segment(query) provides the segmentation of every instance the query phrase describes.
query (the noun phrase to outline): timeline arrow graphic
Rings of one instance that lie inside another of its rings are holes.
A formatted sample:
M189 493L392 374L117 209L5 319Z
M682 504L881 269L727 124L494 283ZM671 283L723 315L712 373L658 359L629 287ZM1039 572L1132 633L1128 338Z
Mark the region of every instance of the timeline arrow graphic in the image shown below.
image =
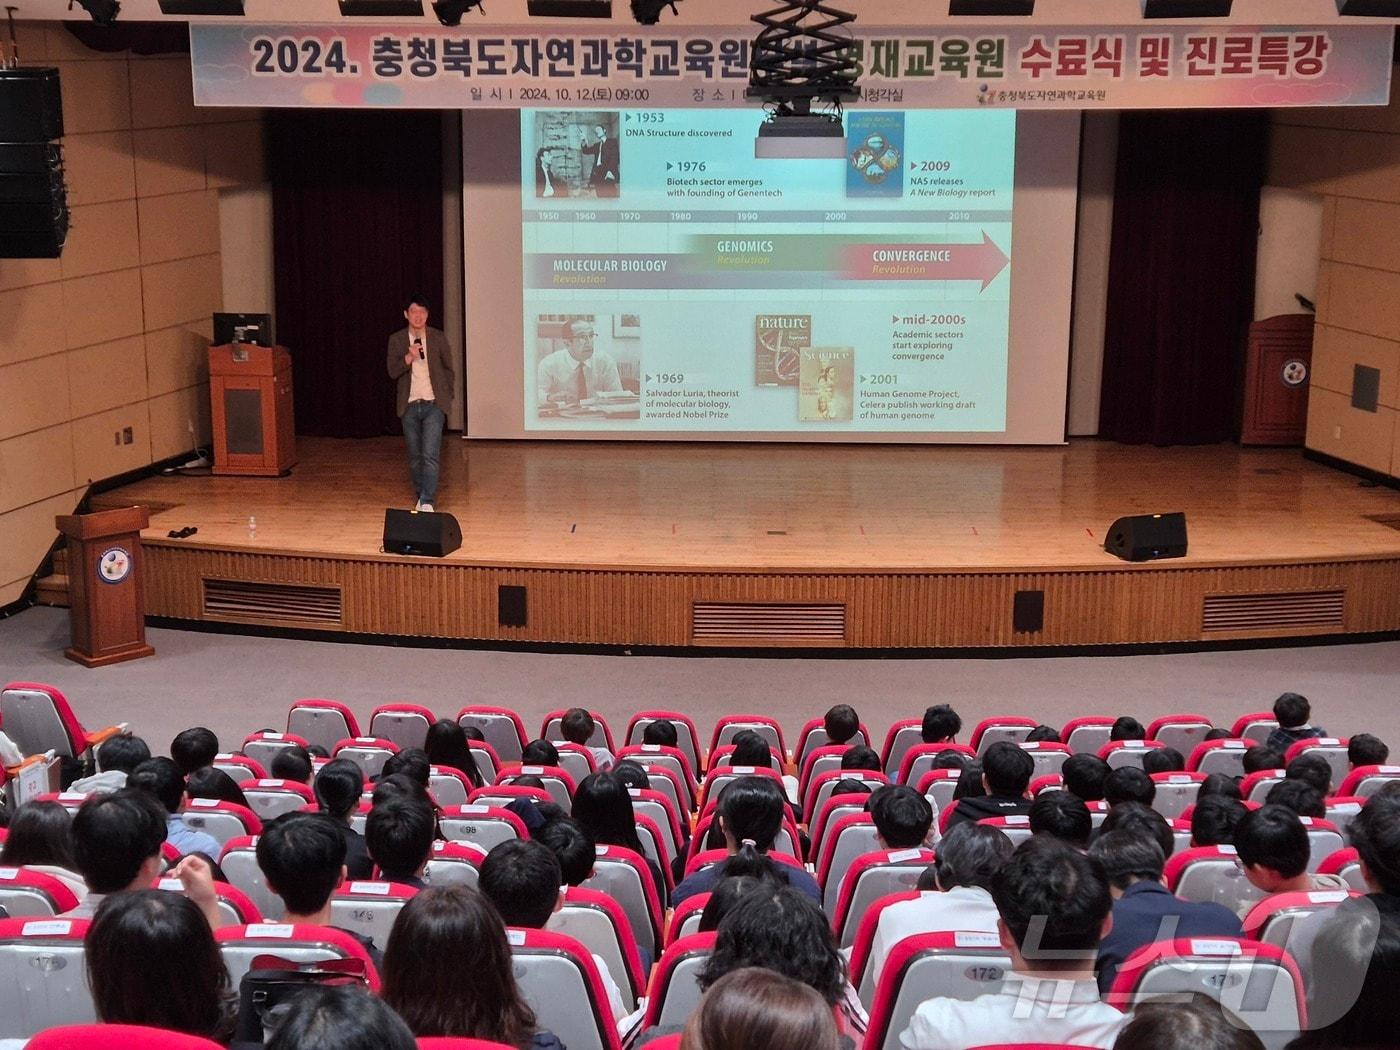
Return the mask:
M934 281L980 281L983 292L1011 262L984 230L982 242L970 244L861 244L848 246L844 251L845 278L855 280Z

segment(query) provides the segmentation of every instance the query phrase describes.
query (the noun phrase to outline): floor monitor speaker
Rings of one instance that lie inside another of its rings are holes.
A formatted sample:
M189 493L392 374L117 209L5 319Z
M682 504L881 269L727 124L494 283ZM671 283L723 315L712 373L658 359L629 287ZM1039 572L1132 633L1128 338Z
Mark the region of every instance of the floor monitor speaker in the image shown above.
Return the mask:
M461 547L461 529L455 517L449 513L408 511L390 508L385 513L383 548L388 553L442 557Z
M1171 513L1127 516L1117 519L1107 530L1104 547L1107 552L1128 561L1142 561L1185 556L1187 552L1187 534L1185 513Z

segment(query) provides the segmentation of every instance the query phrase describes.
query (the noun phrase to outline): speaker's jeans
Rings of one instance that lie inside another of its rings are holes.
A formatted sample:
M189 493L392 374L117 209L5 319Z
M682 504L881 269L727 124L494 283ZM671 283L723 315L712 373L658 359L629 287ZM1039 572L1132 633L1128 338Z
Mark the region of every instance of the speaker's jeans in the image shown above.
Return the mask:
M446 421L445 414L431 401L415 401L408 406L401 420L408 451L410 476L418 501L431 503L435 501L438 483L442 437Z

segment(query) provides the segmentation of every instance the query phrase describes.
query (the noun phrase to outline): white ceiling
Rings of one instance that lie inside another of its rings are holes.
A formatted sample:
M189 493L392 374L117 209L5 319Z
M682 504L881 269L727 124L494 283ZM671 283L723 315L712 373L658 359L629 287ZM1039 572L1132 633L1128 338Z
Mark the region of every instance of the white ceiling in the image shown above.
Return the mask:
M835 6L858 14L860 25L919 25L1001 23L1060 25L1141 25L1141 0L1038 0L1033 19L950 19L944 0L826 0ZM1340 18L1335 0L1234 0L1232 16L1227 20L1203 20L1209 24L1270 25L1378 24L1400 22L1396 19ZM245 0L245 19L206 19L202 21L238 21L268 23L330 23L343 21L336 0ZM770 0L677 0L679 16L664 12L661 25L743 25L753 13L773 6ZM485 14L475 10L464 18L463 27L522 24L529 21L524 0L484 0ZM5 0L16 7L16 17L23 20L87 19L79 7L68 10L70 0ZM121 0L121 20L163 20L157 0ZM632 25L628 0L613 0L614 23ZM404 18L371 20L357 17L356 23L376 21L403 24ZM429 0L424 0L425 19L433 20ZM558 24L560 20L535 20L539 25ZM583 24L598 25L598 20L578 20Z

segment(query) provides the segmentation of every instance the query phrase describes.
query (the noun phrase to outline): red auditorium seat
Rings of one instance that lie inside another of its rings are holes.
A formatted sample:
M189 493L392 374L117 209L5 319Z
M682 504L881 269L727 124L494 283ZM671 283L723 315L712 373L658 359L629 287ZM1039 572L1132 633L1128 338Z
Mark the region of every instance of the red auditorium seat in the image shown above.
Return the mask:
M248 802L250 808L263 823L289 812L295 812L315 803L314 791L307 785L299 782L280 779L261 778L241 781L239 786Z
M1151 807L1169 821L1177 819L1186 808L1194 804L1201 785L1206 778L1206 774L1198 772L1168 772L1151 774L1150 778L1155 786L1155 794Z
M682 1032L663 1036L640 1045L636 1050L679 1050L683 1036Z
M1254 802L1263 803L1270 789L1278 782L1285 779L1285 771L1281 769L1260 770L1246 775L1240 781L1241 798L1248 802Z
M467 801L469 806L486 806L494 808L504 808L515 800L524 798L533 800L539 803L553 803L553 795L544 787L538 788L513 784L496 784L472 790Z
M839 817L864 811L870 795L862 793L849 793L829 795L817 816L809 824L810 830L810 856L819 857L827 828L834 827Z
M1275 894L1263 900L1250 909L1242 922L1245 937L1286 949L1293 924L1297 919L1322 911L1329 911L1347 899L1362 896L1360 892L1338 890Z
M272 955L299 963L321 962L337 959L356 959L363 963L370 990L378 992L379 976L365 948L347 932L331 927L274 923L261 923L226 927L215 931L215 937L235 988L250 969L255 958L262 955Z
M996 934L965 932L923 933L897 942L885 963L871 1010L865 1045L866 1050L901 1050L900 1037L920 1003L936 995L968 1000L998 991L1010 966L1010 959Z
M617 754L618 760L630 760L646 769L665 768L676 774L686 786L692 801L698 790L699 782L696 778L695 771L687 752L677 747L649 744L630 744L623 747Z
M955 769L941 769L928 771L918 781L916 789L927 798L934 807L937 815L951 807L958 783L963 771Z
M416 1042L419 1050L518 1050L518 1048L492 1041L455 1037L417 1037Z
M307 741L297 734L268 731L261 731L249 735L242 743L241 753L252 759L265 769L271 766L273 759L278 752L296 746L307 747Z
M782 791L782 777L776 770L768 767L719 767L710 769L701 788L700 805L702 810L708 802L718 798L723 786L734 780L747 776L767 776L775 779Z
M400 748L423 748L429 727L437 720L436 715L426 706L410 703L389 703L375 707L366 736L391 740Z
M1350 771L1338 789L1337 795L1370 798L1389 783L1400 779L1400 766L1392 765L1369 765L1357 767Z
M867 813L856 813L841 817L827 830L817 862L816 880L822 888L823 909L829 918L834 916L843 879L859 857L881 850L873 818Z
M840 889L832 922L841 949L853 946L861 919L875 901L893 894L914 890L922 873L934 859L934 851L924 848L875 851L858 857L848 870Z
M123 731L124 726L110 726L96 732L88 732L79 721L63 693L52 685L14 680L0 689L0 721L6 733L25 755L38 755L50 750L63 757L81 758L101 743Z
M736 748L732 743L719 746L712 750L709 756L708 769L713 773L716 769L732 767L732 755ZM770 756L769 767L781 775L784 770L785 766L782 756L775 750L770 747Z
M349 707L342 702L330 699L310 698L295 701L288 710L287 733L300 736L310 744L322 747L329 753L339 740L361 736L357 719Z
M922 742L922 718L909 718L896 721L890 726L881 750L881 763L886 775L893 776L899 770L905 753L912 747Z
M525 745L528 741L523 722L516 712L508 708L485 705L468 705L460 709L456 720L461 726L477 728L502 760L508 762L519 762Z
M1062 729L1060 733L1061 740L1075 753L1097 754L1103 746L1110 742L1112 728L1115 722L1115 718L1102 716L1085 716L1070 720Z
M1265 896L1246 877L1239 864L1235 847L1228 845L1191 848L1168 858L1163 876L1169 889L1178 896L1190 901L1219 903L1240 915Z
M971 746L944 742L930 744L918 743L907 749L901 759L897 775L893 781L899 784L916 785L922 776L934 768L934 763L938 755L947 751L953 751L966 756L970 760L977 758L977 753Z
M474 804L456 807L445 807L439 817L439 828L447 840L469 842L488 852L493 847L502 842L517 838L524 839L529 837L525 824L517 815L503 808Z
M1302 754L1312 754L1319 755L1327 761L1332 770L1331 790L1335 791L1349 773L1348 740L1344 738L1329 737L1304 740L1297 742L1290 746L1285 754L1285 764L1290 763Z
M913 890L890 894L878 899L859 917L851 951L848 969L850 982L857 990L860 1001L868 1008L873 1003L874 993L873 968L868 966L874 938L881 914L888 906L921 897L921 891Z
M796 765L801 768L810 752L831 743L827 736L823 718L812 718L802 727L794 749L793 759ZM868 729L862 721L854 737L839 746L844 748L855 745L871 746L871 737Z
M1099 757L1103 759L1114 769L1130 766L1141 767L1143 756L1149 751L1167 746L1159 741L1141 740L1143 741L1119 740L1105 745L1099 752Z
M517 981L522 997L535 1013L541 1028L552 1032L571 1050L621 1050L616 1025L600 975L588 950L572 938L546 930L511 929L507 929Z
M268 775L264 766L259 762L243 754L231 753L221 753L216 755L212 767L225 773L237 782L253 779L267 779Z
M1028 742L1024 741L1019 744L1020 748L1030 754L1034 762L1032 777L1040 777L1059 774L1064 762L1074 753L1067 745L1051 742Z
M90 921L64 918L12 918L0 920L0 1038L24 1038L54 1026L91 1023L97 1019L85 972L83 941Z
M261 923L264 919L261 910L250 897L234 885L215 881L214 886L217 899L217 906L223 925L241 925ZM177 878L158 878L152 882L151 888L168 892L185 893L184 884Z
M1027 793L1033 799L1041 794L1064 789L1063 777L1059 774L1054 774L1034 778L1029 785Z
M488 742L469 739L468 744L469 751L475 763L482 782L488 784L493 782L499 769L504 765L504 761Z
M995 828L1007 836L1015 847L1032 837L1028 814L1014 814L1009 816L983 818L978 820L979 824Z
M589 711L595 723L593 733L587 742L587 746L605 748L615 755L616 749L612 733L605 717L597 711ZM544 716L539 738L556 742L563 740L562 725L563 716L567 713L566 708L550 712Z
M637 1003L646 990L646 977L630 926L620 905L606 894L581 887L568 887L561 909L550 918L546 929L574 938L602 960L622 995L625 1007L629 1012L636 1009Z
M1026 736L1040 724L1032 719L1016 716L996 716L982 720L975 728L969 744L978 755L982 755L991 744L1003 741L1019 744L1024 741Z
M665 794L651 789L629 788L634 814L647 819L654 823L659 834L662 851L669 857L678 857L689 842L685 837L679 813Z
M1309 870L1314 871L1327 857L1346 846L1340 829L1330 821L1322 818L1300 817L1308 833L1310 848Z
M1353 846L1336 851L1317 866L1317 873L1342 876L1349 888L1362 893L1371 892L1362 874L1358 851Z
M653 972L645 1017L642 1023L642 1030L656 1026L683 1024L698 1005L702 994L697 982L698 975L714 948L716 934L712 931L681 938L670 945L660 957Z
M850 779L869 785L872 792L890 781L884 773L867 770L836 770L814 776L808 787L807 795L804 801L804 817L809 823L819 811L829 797L833 794L836 784L845 779Z
M339 741L331 752L332 758L349 760L359 767L366 780L373 780L379 777L387 760L400 750L399 746L391 740L385 738L369 737L357 737Z
M556 766L522 765L508 763L498 773L496 787L511 786L519 778L525 776L537 777L541 780L552 801L568 812L571 808L573 795L576 789L576 781L564 768Z
M698 776L703 768L700 738L694 723L688 716L678 712L658 710L638 711L629 722L626 735L628 745L641 745L645 727L655 721L664 720L672 722L677 730L678 749L686 755L693 775Z
M1245 752L1254 745L1251 741L1241 738L1201 741L1188 755L1186 769L1191 772L1198 772L1209 775L1217 773L1233 777L1244 776L1243 761Z
M22 867L0 867L0 904L10 919L53 917L72 910L78 906L77 896L67 885L54 876Z
M704 910L711 897L711 893L697 893L688 897L675 907L671 913L665 936L665 943L667 948L681 938L696 933Z
M233 840L225 844L220 857L220 866L231 885L251 899L265 918L283 914L283 904L280 897L269 889L256 858L256 838L247 837Z
M1271 710L1244 714L1237 719L1231 729L1231 737L1247 739L1256 744L1264 744L1272 732L1280 726Z
M480 867L486 856L486 851L471 842L457 842L438 839L434 841L432 855L427 865L428 881L432 886L465 885L475 889L478 884Z
M562 741L555 744L560 760L559 765L566 770L577 784L597 770L597 763L589 747Z
M221 1044L202 1037L146 1026L114 1024L93 1024L89 1025L68 1025L49 1029L37 1035L26 1044L26 1050L218 1050Z
M1326 820L1333 824L1344 837L1349 839L1349 827L1351 822L1360 812L1367 802L1367 798L1337 794L1325 799Z
M810 783L814 776L840 769L843 758L848 749L848 745L826 745L810 749L799 767L798 799L800 804L804 801Z
M1194 749L1214 727L1208 716L1190 713L1164 715L1152 721L1147 729L1147 739L1159 741L1168 747L1174 748L1184 756L1190 755Z
M234 839L245 836L256 836L262 832L262 822L251 809L234 803L221 800L200 798L187 800L179 813L182 820L189 828L206 833L218 841L221 846Z
M752 730L767 740L770 747L784 762L788 759L781 728L776 720L763 715L739 714L726 716L719 719L714 729L710 744L711 753L721 746L732 743L735 736L745 730Z
M466 804L473 785L466 773L454 767L431 765L429 776L429 793L435 803L440 807Z
M331 896L331 919L335 926L371 937L381 949L386 945L395 920L400 910L418 891L415 887L387 881L345 881Z
M686 870L691 871L695 857L704 852L708 852L721 846L716 836L716 846L708 849L706 844L715 820L715 813L711 811L697 821L686 855ZM789 854L795 857L800 855L800 838L795 824L785 814L782 826L777 833L772 848L776 852Z
M655 958L661 939L663 912L659 894L644 858L632 850L612 845L599 845L597 849L594 874L582 884L584 888L600 891L617 901L624 910L638 947Z

